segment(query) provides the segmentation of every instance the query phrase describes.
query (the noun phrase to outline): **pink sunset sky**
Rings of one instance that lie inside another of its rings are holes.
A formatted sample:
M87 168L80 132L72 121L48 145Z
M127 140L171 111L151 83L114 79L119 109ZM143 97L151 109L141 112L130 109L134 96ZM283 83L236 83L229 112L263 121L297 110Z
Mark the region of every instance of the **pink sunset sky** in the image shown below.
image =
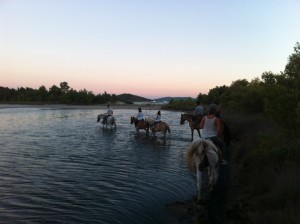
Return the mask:
M0 5L0 86L12 88L27 87L36 89L43 85L47 88L65 81L75 90L85 89L96 94L106 92L110 94L130 93L152 99L168 96L183 96L196 97L200 93L205 93L217 86L228 85L239 79L253 80L266 71L277 73L284 70L287 60L300 36L300 2L288 0L284 1L183 1L163 0L145 1L123 0L97 1L79 1L28 0L24 1L12 0L1 0Z

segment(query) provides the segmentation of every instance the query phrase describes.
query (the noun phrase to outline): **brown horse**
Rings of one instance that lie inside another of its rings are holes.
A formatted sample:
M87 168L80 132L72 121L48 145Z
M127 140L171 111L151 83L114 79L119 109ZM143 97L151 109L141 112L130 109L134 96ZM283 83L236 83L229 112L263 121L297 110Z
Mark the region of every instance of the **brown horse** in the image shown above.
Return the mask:
M196 129L198 133L200 138L201 138L200 129L200 123L203 116L199 117L196 122L193 121L194 115L186 114L181 114L180 124L183 125L185 121L188 121L191 129L191 141L193 141L193 135L194 129ZM221 123L221 128L222 136L221 136L227 147L229 147L230 141L231 136L229 128L226 122L222 119L220 119Z
M152 129L152 136L155 136L155 133L158 132L162 132L164 136L165 139L166 137L167 130L170 133L171 132L169 126L166 122L161 121L161 122L158 123L154 125L154 127Z
M196 129L200 138L201 138L200 128L200 124L202 117L202 116L196 118L196 116L189 114L183 113L185 114L181 114L180 123L182 126L186 120L187 122L188 120L191 131L191 141L193 141L194 130Z
M138 120L135 117L131 116L131 120L130 124L134 124L137 132L139 132L140 129L146 130L147 133L149 133L150 124L151 122L147 119L141 121L140 120L136 126L136 123L134 123Z

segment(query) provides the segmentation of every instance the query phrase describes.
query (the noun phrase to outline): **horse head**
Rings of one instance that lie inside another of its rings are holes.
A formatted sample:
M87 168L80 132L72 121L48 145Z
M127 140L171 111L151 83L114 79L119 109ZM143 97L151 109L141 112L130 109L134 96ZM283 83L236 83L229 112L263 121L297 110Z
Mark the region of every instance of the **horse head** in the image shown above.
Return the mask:
M135 121L135 117L131 116L131 120L130 124L133 124Z
M180 123L182 126L184 124L185 120L184 116L185 115L181 114Z

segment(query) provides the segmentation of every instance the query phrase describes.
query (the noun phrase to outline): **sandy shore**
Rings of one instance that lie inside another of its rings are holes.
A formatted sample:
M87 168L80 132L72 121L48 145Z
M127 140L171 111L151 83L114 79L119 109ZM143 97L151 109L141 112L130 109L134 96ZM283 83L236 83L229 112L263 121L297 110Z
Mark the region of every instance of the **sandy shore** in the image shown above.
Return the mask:
M56 104L0 104L0 109L9 108L40 108L59 109L106 109L107 105L106 104L100 105L74 105ZM145 110L157 110L161 109L161 105L141 105L131 104L121 105L117 105L111 104L112 109L136 109L140 107Z

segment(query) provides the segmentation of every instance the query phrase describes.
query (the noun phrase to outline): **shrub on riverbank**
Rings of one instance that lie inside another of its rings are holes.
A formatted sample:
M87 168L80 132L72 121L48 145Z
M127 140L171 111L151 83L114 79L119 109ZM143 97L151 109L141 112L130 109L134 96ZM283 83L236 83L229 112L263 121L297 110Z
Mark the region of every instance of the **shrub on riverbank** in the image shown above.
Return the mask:
M227 223L297 223L300 219L300 180L299 176L300 168L300 152L299 150L300 142L297 138L293 138L277 125L272 120L261 115L253 115L241 116L231 115L231 126L234 142L231 149L232 167L231 193L227 218Z

